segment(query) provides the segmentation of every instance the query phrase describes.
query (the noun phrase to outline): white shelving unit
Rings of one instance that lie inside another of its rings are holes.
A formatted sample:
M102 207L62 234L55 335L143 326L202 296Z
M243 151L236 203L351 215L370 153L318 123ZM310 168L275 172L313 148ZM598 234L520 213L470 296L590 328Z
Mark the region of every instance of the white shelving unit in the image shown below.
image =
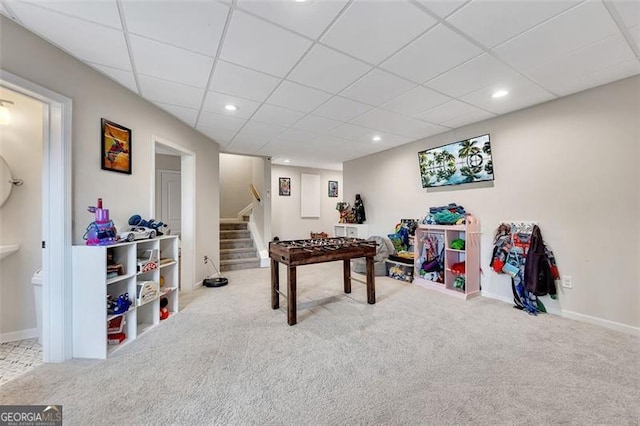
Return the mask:
M121 243L107 246L73 246L73 357L106 359L109 354L141 336L147 331L160 323L160 299L165 296L168 301L167 308L171 316L178 312L178 297L179 269L177 236L162 236L155 239ZM124 331L126 339L119 344L107 344L107 321L121 316L125 318ZM137 283L142 281L153 281L161 285L159 294L137 306L136 299ZM127 292L132 303L128 311L118 314L107 314L107 294L116 299ZM157 250L159 257L155 264L155 268L147 272L138 272L138 254L146 250ZM108 250L113 252L113 261L123 266L124 274L107 279L107 254Z
M369 225L367 224L343 223L334 224L334 236L337 237L361 238L365 239L369 237Z
M467 299L480 295L480 266L479 261L480 239L480 226L476 223L462 225L421 225L417 228L415 237L414 254L415 263L414 268L414 284L431 289L443 292L460 298ZM434 281L424 278L420 272L421 267L420 260L424 244L424 238L426 234L441 235L444 240L444 259L443 282ZM460 262L465 262L465 274L461 275L465 278L464 289L456 288L454 284L458 275L451 270L452 266ZM451 248L451 242L456 239L461 239L465 241L465 247L462 251Z

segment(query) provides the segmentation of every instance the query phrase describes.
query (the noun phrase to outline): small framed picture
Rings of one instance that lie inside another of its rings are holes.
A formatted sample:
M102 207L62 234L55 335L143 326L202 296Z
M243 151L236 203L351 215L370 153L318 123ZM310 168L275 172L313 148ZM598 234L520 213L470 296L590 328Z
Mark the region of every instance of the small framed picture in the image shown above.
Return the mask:
M101 121L101 169L128 174L132 174L131 130L125 127L102 118Z
M338 197L338 181L328 181L328 196L331 197Z
M290 187L291 183L291 179L287 177L280 177L279 180L279 195L282 196L290 196L291 194L291 189Z

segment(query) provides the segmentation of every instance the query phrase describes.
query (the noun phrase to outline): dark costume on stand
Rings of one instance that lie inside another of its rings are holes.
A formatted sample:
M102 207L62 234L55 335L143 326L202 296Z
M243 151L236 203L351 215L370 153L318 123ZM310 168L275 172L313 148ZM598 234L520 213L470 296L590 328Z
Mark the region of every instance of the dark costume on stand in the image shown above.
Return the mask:
M363 202L360 196L360 194L356 194L355 196L355 200L353 208L355 213L356 219L357 224L362 224L366 219L365 211Z
M545 245L538 225L534 225L530 231L519 231L506 224L501 224L494 240L494 250L490 265L497 273L505 273L511 276L515 308L526 310L530 314L535 315L539 312L546 312L544 305L537 297L549 294L552 298L556 297L555 279L560 279L553 252Z

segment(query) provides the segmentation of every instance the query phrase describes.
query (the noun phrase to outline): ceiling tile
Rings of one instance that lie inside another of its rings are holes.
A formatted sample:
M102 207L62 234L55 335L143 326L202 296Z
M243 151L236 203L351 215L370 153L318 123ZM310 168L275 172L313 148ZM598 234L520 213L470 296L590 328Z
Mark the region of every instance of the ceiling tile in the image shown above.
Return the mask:
M449 15L454 11L470 0L419 0L419 2L431 11L437 15L444 18Z
M290 128L278 135L278 140L303 143L303 142L307 143L317 139L319 136L318 134L293 128Z
M377 64L436 23L434 19L412 4L404 1L373 1L355 0L322 39L321 42L373 64Z
M124 36L121 31L94 24L78 19L70 17L22 2L12 2L11 7L23 25L66 51L77 58L89 62L128 71L132 69Z
M128 32L151 38L180 47L210 56L215 56L220 40L229 8L222 4L210 1L194 1L172 2L156 1L152 2L124 1L123 4Z
M285 76L311 45L310 41L306 39L240 11L236 10L233 15L220 57L225 60L257 70L280 76Z
M572 52L547 63L543 64L529 72L530 77L554 93L563 96L640 73L640 64L624 38L620 33ZM562 73L554 72L558 69L563 69ZM595 62L594 58L599 58Z
M375 109L352 121L353 124L364 126L382 132L389 133L412 138L421 138L433 128L433 124L391 112L379 109Z
M387 133L375 133L382 138L379 142L372 142L371 137L374 135L364 137L356 140L369 145L376 148L377 151L391 147L399 146L405 144L406 144L416 139L413 138L405 137Z
M246 119L208 112L202 111L198 123L197 122L198 127L210 127L218 129L237 132L247 121Z
M456 27L482 44L487 47L493 47L529 29L567 9L578 4L579 0L568 1L564 0L546 1L533 0L535 1L473 1L446 19Z
M618 28L601 2L592 2L588 1L570 10L551 20L499 46L494 50L502 59L516 68L525 72L537 67L541 64L563 56L572 51L588 45L618 33Z
M308 116L301 120L296 123L293 127L300 129L309 131L314 132L324 133L328 132L342 124L342 122L330 119L312 115L308 115Z
M233 140L228 144L227 149L231 150L237 153L251 154L255 154L258 150L269 142L269 138L264 137L246 133L242 132L235 136Z
M411 116L415 116L424 111L438 105L448 102L451 98L424 87L419 86L414 89L384 104L381 108L387 110Z
M346 122L372 109L373 107L356 101L338 96L335 96L313 112L316 115L337 120Z
M627 28L635 27L640 25L640 3L636 0L609 0L614 6Z
M265 100L277 85L280 80L274 77L252 70L222 61L218 61L216 64L213 78L210 87L211 90L261 102Z
M332 96L325 92L299 85L300 84L284 81L273 93L266 102L270 104L280 106L307 113L312 111Z
M420 115L420 118L429 122L453 128L459 127L463 125L489 118L495 115L475 107L453 99L452 101L434 108Z
M286 128L284 127L270 124L254 121L253 120L248 122L242 130L244 134L248 134L259 135L263 137L269 137L269 138L280 135Z
M385 102L416 87L416 83L412 83L381 70L375 69L369 73L340 93L343 96L376 106Z
M260 103L248 100L231 95L223 94L218 92L210 91L206 94L203 110L205 111L228 115L243 118L250 118L260 105ZM224 106L229 104L235 105L239 108L235 111L227 111Z
M453 97L458 97L487 86L493 84L515 77L518 73L489 54L482 54L426 83L427 86Z
M347 123L346 123L330 131L331 135L345 139L359 139L364 137L375 132L376 131L368 128Z
M316 45L312 49L296 67L288 77L288 79L303 84L333 93L337 93L343 89L371 69L372 67L345 55L320 45Z
M236 133L236 131L231 131L223 129L212 127L199 125L197 128L203 134L217 142L223 146L228 144Z
M481 108L498 114L502 114L524 108L525 107L551 100L555 98L551 93L530 81L524 77L518 75L510 79L499 82L482 88L466 95L459 99ZM499 98L492 98L492 94L498 90L509 90L509 95Z
M253 120L259 121L265 123L288 127L290 126L304 116L306 114L299 112L275 106L263 104L253 117Z
M116 0L82 1L53 1L31 0L23 0L22 3L30 3L38 6L44 8L69 15L73 17L94 22L101 25L106 25L122 31L122 25ZM15 1L11 1L10 5L13 9L16 3Z
M129 39L131 44L134 59L138 73L203 88L206 86L213 64L213 58L209 57L138 36L130 35Z
M185 107L199 109L206 90L182 84L159 79L139 74L138 79L142 95L144 98L154 102L160 102Z
M640 49L640 25L637 26L633 27L632 26L629 30L631 34L633 39L635 42L636 46Z
M132 71L126 71L96 64L92 64L88 64L108 76L121 85L138 94L138 90L136 84Z
M443 25L438 25L408 46L397 53L381 65L382 67L419 83L424 82L447 70L452 68L481 53L480 49Z
M347 0L317 1L301 2L270 1L240 0L238 3L238 7L297 32L305 35L314 39L318 37L337 15L347 2Z
M177 106L163 103L159 102L154 102L155 105L159 107L168 112L182 121L192 127L195 126L198 110L194 109Z

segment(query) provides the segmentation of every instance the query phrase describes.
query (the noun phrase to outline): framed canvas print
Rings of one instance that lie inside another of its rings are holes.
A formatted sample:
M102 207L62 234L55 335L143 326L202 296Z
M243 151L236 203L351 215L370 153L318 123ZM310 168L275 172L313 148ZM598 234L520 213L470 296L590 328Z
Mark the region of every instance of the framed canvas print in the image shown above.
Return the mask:
M331 197L338 197L338 181L328 181L328 196Z
M490 134L486 134L435 148L425 150L418 153L420 175L423 188L462 184L494 180L494 174L490 138Z
M291 195L290 188L290 178L284 177L280 177L279 180L279 195L282 196L289 196Z
M125 127L110 121L103 118L101 122L101 169L128 174L132 174L131 151L131 130Z

